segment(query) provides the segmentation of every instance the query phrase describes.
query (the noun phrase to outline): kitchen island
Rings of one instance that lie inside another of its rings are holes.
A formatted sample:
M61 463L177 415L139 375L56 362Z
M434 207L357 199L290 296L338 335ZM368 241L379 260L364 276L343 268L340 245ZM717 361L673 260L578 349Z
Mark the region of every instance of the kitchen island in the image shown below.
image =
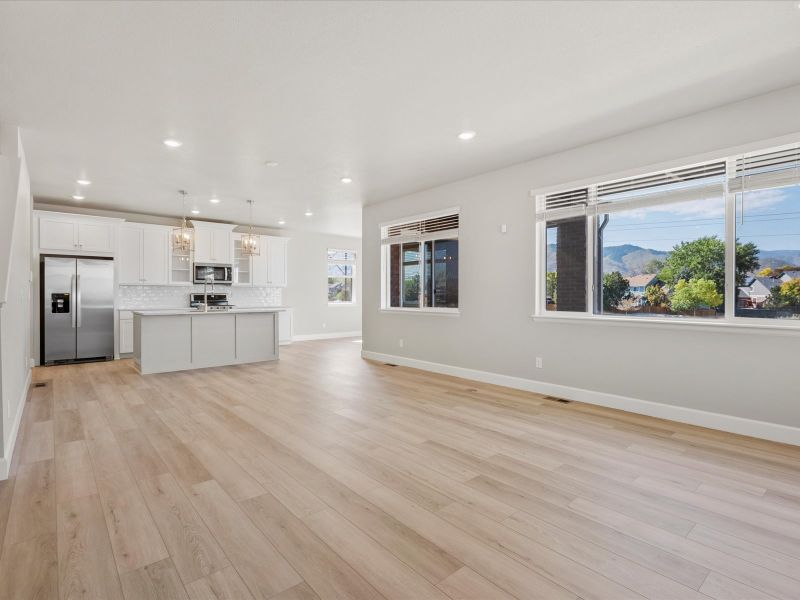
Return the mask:
M275 360L279 359L279 345L278 316L282 309L276 308L254 308L204 312L190 309L180 310L151 310L133 311L134 323L134 359L136 368L143 374L167 372Z

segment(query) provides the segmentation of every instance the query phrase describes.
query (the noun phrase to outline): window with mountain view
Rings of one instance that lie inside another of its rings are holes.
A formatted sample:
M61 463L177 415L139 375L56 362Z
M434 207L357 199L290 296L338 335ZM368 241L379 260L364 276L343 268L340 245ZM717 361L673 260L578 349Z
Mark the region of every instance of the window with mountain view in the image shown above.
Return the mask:
M456 312L459 305L459 248L458 237L459 213L447 211L443 214L414 219L382 227L382 243L384 247L384 286L382 308L391 309L431 312Z
M602 314L656 316L679 315L708 318L724 317L725 271L725 195L707 198L632 208L599 215L597 219L598 254L602 259L598 269L596 311Z
M716 319L762 318L800 320L800 146L796 145L544 195L537 196L537 233L545 264L537 299L539 312L567 310L584 311L582 289L591 298L592 314L628 317ZM575 249L582 246L589 255L590 272L574 270L575 265L586 264L587 255ZM580 223L588 223L588 237Z
M736 235L739 240L758 248L757 267L745 272L740 280L737 276L736 316L754 318L800 318L800 185L752 191L736 194Z

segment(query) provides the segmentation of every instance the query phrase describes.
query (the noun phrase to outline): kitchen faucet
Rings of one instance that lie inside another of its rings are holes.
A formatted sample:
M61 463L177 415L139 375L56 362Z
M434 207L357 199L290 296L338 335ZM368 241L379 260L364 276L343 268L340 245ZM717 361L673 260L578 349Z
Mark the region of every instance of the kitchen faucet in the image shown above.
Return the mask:
M204 312L208 312L207 286L210 281L212 290L212 296L214 293L214 278L213 274L210 274L205 277L204 284Z

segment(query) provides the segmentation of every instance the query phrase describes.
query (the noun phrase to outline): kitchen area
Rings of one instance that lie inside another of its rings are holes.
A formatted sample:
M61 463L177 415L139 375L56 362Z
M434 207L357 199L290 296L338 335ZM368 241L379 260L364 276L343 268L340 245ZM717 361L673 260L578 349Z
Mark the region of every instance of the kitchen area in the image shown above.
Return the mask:
M233 224L184 219L179 227L115 217L35 210L33 226L34 263L39 266L32 274L35 292L39 298L35 337L39 339L37 364L56 364L130 357L141 374L278 360L280 344L292 343L292 308L282 304L282 293L288 282L288 238L259 234Z

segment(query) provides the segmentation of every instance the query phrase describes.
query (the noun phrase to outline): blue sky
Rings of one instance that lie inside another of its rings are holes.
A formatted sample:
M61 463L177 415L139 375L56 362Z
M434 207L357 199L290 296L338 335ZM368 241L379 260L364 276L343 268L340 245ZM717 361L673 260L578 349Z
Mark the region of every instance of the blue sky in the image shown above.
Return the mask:
M721 239L725 238L724 223L725 204L723 197L641 209L611 214L609 222L604 231L605 246L614 246L629 244L657 250L671 250L677 243L715 234ZM750 192L744 195L744 212L742 216L742 196L737 197L737 237L743 242L753 241L761 250L791 250L800 249L800 186Z

